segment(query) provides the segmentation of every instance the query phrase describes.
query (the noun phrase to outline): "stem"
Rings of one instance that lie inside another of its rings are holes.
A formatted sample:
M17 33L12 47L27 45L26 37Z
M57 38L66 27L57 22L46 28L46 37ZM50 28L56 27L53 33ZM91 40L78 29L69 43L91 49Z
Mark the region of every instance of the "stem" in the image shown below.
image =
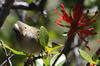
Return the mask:
M97 58L100 54L100 46L96 52Z
M65 54L67 60L67 57L69 53L72 49L71 47L71 43L74 41L75 33L74 31L73 33L69 35L67 40L66 40L64 48L60 54L58 56L52 65L53 66L55 66L56 63L59 58L62 54ZM71 30L71 29L70 28L70 30Z

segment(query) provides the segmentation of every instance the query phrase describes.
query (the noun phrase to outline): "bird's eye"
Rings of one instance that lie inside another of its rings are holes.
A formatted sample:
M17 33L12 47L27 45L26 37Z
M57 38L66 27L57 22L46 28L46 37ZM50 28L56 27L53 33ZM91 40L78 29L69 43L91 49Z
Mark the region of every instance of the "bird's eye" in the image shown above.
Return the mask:
M25 29L27 28L25 27L24 27Z

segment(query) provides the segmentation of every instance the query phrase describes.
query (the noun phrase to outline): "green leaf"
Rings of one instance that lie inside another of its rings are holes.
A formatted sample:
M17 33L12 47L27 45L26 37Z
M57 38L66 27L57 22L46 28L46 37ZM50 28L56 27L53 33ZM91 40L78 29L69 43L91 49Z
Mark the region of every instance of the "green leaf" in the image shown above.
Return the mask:
M59 45L54 47L53 46L52 50L55 50L65 45Z
M52 48L47 46L45 47L48 52L50 52L59 48L63 46L64 45L60 45L56 46Z
M40 29L39 33L39 37L40 45L41 45L44 50L46 45L47 46L49 39L48 31L47 31L45 27L41 26Z
M63 46L64 45L59 45L52 48L47 46L45 46L45 50L49 53L47 54L56 54L60 52L56 51L53 50L55 50ZM45 55L45 54L44 53L44 55Z
M96 63L100 63L100 60L98 59L97 58Z
M93 63L91 62L95 63L94 62L92 59L86 52L80 49L79 48L79 52L82 57L87 61L90 63Z
M43 59L45 66L49 66L50 64L50 60L44 59Z
M28 55L26 53L18 51L15 50L6 45L4 45L5 47L6 48L13 52L14 54L21 55Z
M48 45L50 47L52 47L52 42L49 38Z
M65 64L66 58L64 54L63 53L59 58L55 65L56 66L63 66L64 62ZM52 59L51 58L50 66L52 66L52 65L57 57L58 57L59 54L55 54L57 55L54 55Z
M56 54L60 52L58 52L51 52L51 54Z

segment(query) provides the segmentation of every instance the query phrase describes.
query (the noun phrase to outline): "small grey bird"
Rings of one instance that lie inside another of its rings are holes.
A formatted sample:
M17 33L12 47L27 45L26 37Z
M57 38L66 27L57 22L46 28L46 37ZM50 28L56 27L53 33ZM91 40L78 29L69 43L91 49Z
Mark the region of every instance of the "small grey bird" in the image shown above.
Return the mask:
M18 21L14 24L13 28L16 33L16 38L19 45L23 52L30 53L38 53L42 51L42 49L39 43L38 37L39 33L39 29L36 28L28 25L20 21Z

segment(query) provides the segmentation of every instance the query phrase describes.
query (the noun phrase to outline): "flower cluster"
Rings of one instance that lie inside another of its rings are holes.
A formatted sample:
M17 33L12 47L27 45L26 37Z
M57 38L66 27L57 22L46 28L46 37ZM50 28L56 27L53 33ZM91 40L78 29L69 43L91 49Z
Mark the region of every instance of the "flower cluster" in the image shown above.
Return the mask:
M54 10L58 15L59 16L58 21L53 21L58 25L64 27L70 28L69 33L68 31L68 35L72 34L73 32L76 36L77 33L79 35L80 39L86 42L87 43L86 39L84 38L83 34L88 35L95 35L98 33L94 32L96 33L92 33L89 31L94 30L94 28L84 29L83 28L92 24L97 21L95 20L94 19L91 23L91 20L97 15L98 11L94 13L96 14L95 15L88 19L86 19L87 14L88 16L89 10L87 10L86 14L83 14L84 7L80 4L79 3L75 5L72 9L73 14L72 12L71 14L71 11L69 12L70 14L68 15L65 10L64 7L63 3L61 6L62 10L61 8L62 16L55 8ZM71 25L64 25L60 23L62 23L61 19L65 21Z

